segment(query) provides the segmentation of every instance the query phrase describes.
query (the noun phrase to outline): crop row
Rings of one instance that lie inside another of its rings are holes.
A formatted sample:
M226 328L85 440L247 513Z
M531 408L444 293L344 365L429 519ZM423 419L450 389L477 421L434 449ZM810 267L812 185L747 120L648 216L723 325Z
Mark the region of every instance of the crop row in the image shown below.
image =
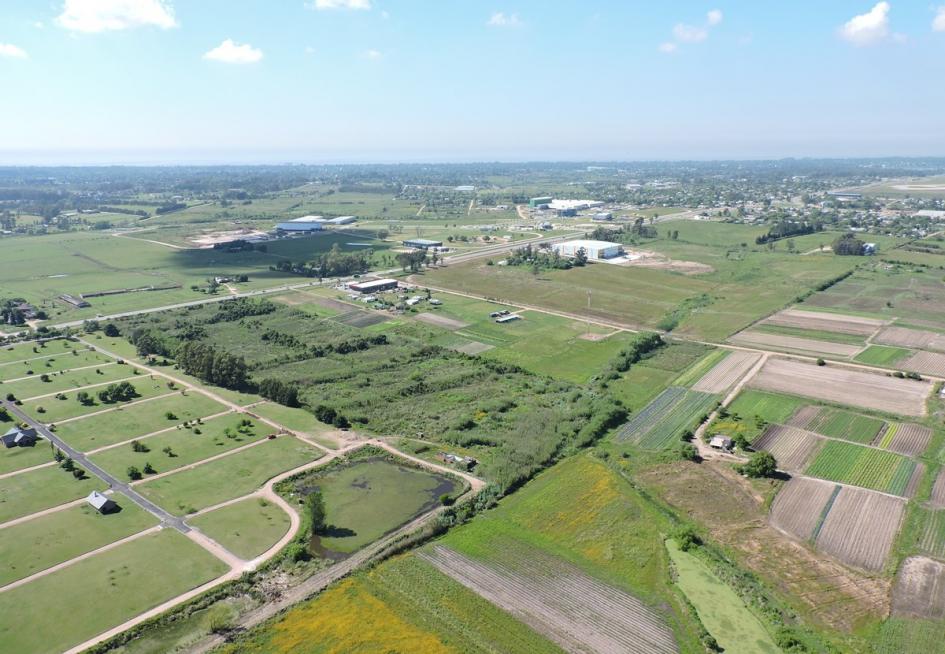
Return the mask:
M904 496L910 480L915 469L915 462L897 454L838 441L828 441L807 470L807 475Z
M645 449L657 450L666 447L682 434L684 430L695 427L699 418L710 411L716 400L715 395L672 387L659 396L629 423L620 433L618 438L622 440L630 439ZM674 391L668 398L664 397L670 391Z

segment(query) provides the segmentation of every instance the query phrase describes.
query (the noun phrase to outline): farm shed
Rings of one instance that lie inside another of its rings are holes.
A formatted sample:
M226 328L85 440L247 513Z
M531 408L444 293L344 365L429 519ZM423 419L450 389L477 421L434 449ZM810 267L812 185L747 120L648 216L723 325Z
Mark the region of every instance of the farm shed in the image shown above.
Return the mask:
M712 437L709 444L711 448L727 451L731 451L734 445L732 440L723 436L717 435Z
M38 436L36 430L31 428L24 429L19 427L13 427L1 437L5 448L22 447L29 447L35 445Z
M118 505L108 497L98 491L92 491L86 499L87 502L101 514L106 514L114 512L118 509Z

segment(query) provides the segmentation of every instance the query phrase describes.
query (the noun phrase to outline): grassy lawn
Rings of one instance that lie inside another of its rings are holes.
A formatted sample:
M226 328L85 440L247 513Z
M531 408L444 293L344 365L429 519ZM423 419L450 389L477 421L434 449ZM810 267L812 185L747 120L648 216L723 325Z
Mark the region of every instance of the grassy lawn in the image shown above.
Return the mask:
M666 545L677 574L676 583L696 609L703 624L716 639L724 652L731 654L749 654L774 653L781 652L761 623L748 609L735 592L694 555L680 550L673 540L667 540Z
M37 357L14 363L0 364L0 382L23 377L33 374L37 376L44 373L51 374L66 370L113 362L110 358L100 354L86 349L82 346L77 346L72 349L63 348L63 353L51 356L56 346L52 344L45 349L39 349L39 354L30 352L30 356Z
M338 448L338 442L326 434L336 429L331 426L320 422L307 409L287 407L273 402L266 402L251 408L251 412L273 421L282 426L301 435L308 437L327 447ZM264 425L265 428L270 429L269 425Z
M50 424L104 410L124 406L132 402L173 392L167 387L167 381L163 378L141 375L130 381L137 392L137 396L128 402L106 403L101 402L95 395L101 388L89 390L89 394L93 399L93 404L83 405L71 394L64 400L51 397L23 402L22 409L38 420Z
M93 455L91 459L107 471L119 478L125 478L127 467L134 466L142 470L146 463L150 463L157 473L167 472L242 446L266 436L272 430L254 420L251 426L240 428L240 421L250 419L243 415L229 414L186 428L179 426L175 430L141 440L139 444L148 448L148 452L135 452L130 444L112 448ZM165 448L171 448L171 455L164 452Z
M105 490L104 482L90 476L80 481L75 479L72 474L61 469L57 466L24 473L0 481L0 523L24 516L69 502L87 495L93 490Z
M251 498L213 511L191 519L189 524L199 529L207 535L241 558L248 560L263 553L283 536L290 526L290 519L280 507L261 498Z
M122 495L116 494L111 497L121 506L122 511L103 516L86 504L77 506L4 529L0 530L0 586L7 584L156 525L156 519Z
M326 528L319 540L320 547L331 552L351 553L439 504L440 495L455 494L461 487L458 483L447 477L390 462L384 459L366 459L335 468L314 478L311 482L322 490L326 508Z
M857 362L872 365L888 367L893 367L898 362L912 354L910 350L904 348L875 345L870 345L867 349L858 354L854 359Z
M180 424L185 421L194 420L226 411L226 407L197 392L188 392L188 395L177 394L102 414L58 425L55 433L73 446L83 451L87 451L140 436ZM170 420L167 416L168 411L176 417Z
M2 386L3 394L12 393L20 400L62 392L69 399L73 399L75 389L92 386L86 389L93 396L112 382L126 379L136 384L135 370L129 366L112 364L76 371L53 373L37 368L35 374L26 379L5 382ZM41 374L48 374L48 381L43 381Z
M320 452L292 437L282 437L210 463L136 486L137 490L167 510L178 515L184 515L230 499L251 493L273 476L319 458Z
M227 566L174 530L166 529L88 559L0 595L0 640L5 650L12 652L42 652L63 651L179 594L198 586L226 572Z
M3 474L53 461L53 453L46 440L39 440L33 447L0 448L0 474ZM4 432L15 423L0 423L0 432Z

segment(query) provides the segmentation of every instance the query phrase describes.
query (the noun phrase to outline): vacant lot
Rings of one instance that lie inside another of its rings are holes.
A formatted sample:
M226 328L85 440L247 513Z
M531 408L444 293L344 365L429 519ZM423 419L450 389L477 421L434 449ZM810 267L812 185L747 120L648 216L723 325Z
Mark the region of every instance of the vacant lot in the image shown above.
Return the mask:
M834 440L828 440L806 472L812 476L903 496L907 495L916 467L915 461L894 453Z
M820 366L783 359L771 358L749 384L759 389L809 397L822 400L904 415L923 416L926 411L925 402L933 387L930 382L895 378L836 366Z
M176 531L165 529L90 558L4 593L0 593L0 640L5 650L12 652L60 652L95 636L146 610L208 581L226 572L226 565Z
M769 521L772 526L801 540L807 541L813 536L825 517L828 505L839 491L840 487L832 483L804 477L793 477L778 493L771 507Z
M271 547L289 530L290 518L280 507L262 498L251 498L200 515L189 520L188 524L198 529L233 553L245 560L249 560L263 553Z
M818 340L793 336L766 333L753 330L748 330L739 333L728 339L733 343L741 345L767 347L782 350L789 350L807 353L830 355L844 357L851 357L861 350L863 346Z
M816 546L847 564L869 570L882 570L900 525L905 505L903 501L867 490L844 487L836 498L825 520L816 540Z
M126 365L120 365L113 363L96 364L90 368L49 373L41 369L29 377L5 381L3 385L4 394L13 393L19 400L28 400L32 398L47 397L61 393L70 399L74 399L74 391L80 388L85 389L94 397L96 393L106 387L109 383L124 380L134 383L137 379L134 375L134 369Z
M39 353L28 352L20 350L21 354L30 358L20 361L0 363L0 381L6 383L13 379L17 379L34 375L38 377L43 374L53 375L62 371L114 363L110 358L80 346L70 343L71 349L67 349L57 354L50 353L60 348L56 345L51 345L44 349L38 348ZM127 374L131 374L129 369L125 368Z
M135 389L136 396L127 401L113 402L103 402L94 395L101 389L89 390L90 394L93 398L89 404L83 404L76 399L75 394L69 394L64 400L51 397L37 400L25 401L22 409L38 420L48 424L57 423L89 415L94 413L123 408L138 402L147 401L162 395L171 395L175 394L167 386L167 382L164 378L156 377L150 377L142 375L134 378L131 382Z
M679 387L671 387L662 393L652 402L639 412L617 432L616 439L630 441L645 449L657 450L662 449L677 441L685 429L694 430L702 417L708 414L716 403L716 396Z
M53 461L53 453L46 440L38 440L34 446L30 447L0 448L0 474L3 474L39 465ZM13 423L0 423L0 431L5 432Z
M945 352L945 334L930 331L913 329L896 326L890 326L883 329L873 340L878 343L906 348L934 350Z
M769 324L808 330L822 331L863 336L871 335L884 325L886 321L858 316L819 312L796 309L789 309L777 313L763 322Z
M104 483L95 478L87 477L82 480L76 480L71 473L57 467L44 468L19 474L0 481L0 524L5 522L78 499L87 495L93 490L104 490Z
M415 315L415 319L424 323L450 330L454 330L461 329L468 326L468 323L443 315L427 312Z
M768 427L762 436L751 444L754 449L769 452L775 457L779 469L793 471L801 471L819 447L823 441L817 435L802 429L774 424Z
M632 653L670 653L678 651L672 633L658 615L632 596L599 582L564 561L536 553L528 559L509 558L504 565L480 562L442 546L435 546L420 556L469 589L512 614L567 651L590 651L615 654Z
M945 618L945 564L926 557L911 557L904 560L898 572L893 592L892 608L895 615L909 617L935 619Z
M693 390L716 394L723 392L739 381L757 362L760 358L761 354L741 351L733 351L716 365L692 386Z

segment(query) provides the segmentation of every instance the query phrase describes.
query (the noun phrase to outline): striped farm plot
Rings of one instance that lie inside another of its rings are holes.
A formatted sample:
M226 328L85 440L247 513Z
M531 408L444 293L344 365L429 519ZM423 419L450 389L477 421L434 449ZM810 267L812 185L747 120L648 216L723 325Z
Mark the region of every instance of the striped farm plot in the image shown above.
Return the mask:
M921 534L919 538L918 545L919 550L931 556L939 558L945 558L945 510L939 509L921 510Z
M924 416L926 412L926 401L934 387L931 382L898 378L835 365L820 366L781 358L770 358L762 369L750 382L750 386L763 390L794 395L886 412L912 416Z
M643 448L653 450L663 449L678 439L686 429L694 429L699 419L710 412L716 403L716 395L671 386L645 407L618 431L616 438L621 441L630 441Z
M692 386L692 390L715 394L724 392L736 383L760 360L762 354L740 351L734 351L717 364Z
M527 557L513 555L499 562L485 563L438 545L421 553L420 557L454 580L515 617L568 652L597 652L603 654L670 654L678 651L673 635L660 614L633 596L593 578L563 560L533 552Z
M940 469L933 484L930 500L930 505L936 508L945 508L945 468Z
M945 354L924 351L920 351L899 363L899 366L904 369L938 377L945 377Z
M884 329L873 339L876 343L893 346L945 352L945 335L934 332L894 326L889 326Z
M751 330L746 330L731 337L729 341L738 345L761 347L768 347L776 349L823 355L846 357L853 357L863 349L864 345L858 345L825 341L802 337L768 333Z
M802 407L788 422L789 425L800 428L830 437L866 444L872 443L886 426L883 420L839 409L814 406Z
M919 456L925 451L931 440L933 431L926 426L910 423L891 423L879 439L878 445L884 449L908 456Z
M772 504L769 516L769 523L780 531L805 541L814 537L841 487L833 483L805 477L792 477L778 493Z
M768 427L765 431L752 445L753 449L769 452L776 459L779 469L793 471L802 471L824 440L816 434L799 428L775 424Z
M828 440L805 472L811 476L879 491L905 497L912 489L914 476L917 472L917 463L911 459L895 453L836 440Z
M788 309L775 314L763 322L765 323L778 326L862 336L870 336L886 324L883 320L874 319L857 316L810 311L795 309Z
M904 560L898 572L892 595L892 611L894 615L939 620L945 617L945 563L924 557L914 557Z
M830 508L816 537L815 546L820 550L834 556L846 564L872 571L877 571L883 568L901 523L906 501L888 495L857 488L843 487Z

